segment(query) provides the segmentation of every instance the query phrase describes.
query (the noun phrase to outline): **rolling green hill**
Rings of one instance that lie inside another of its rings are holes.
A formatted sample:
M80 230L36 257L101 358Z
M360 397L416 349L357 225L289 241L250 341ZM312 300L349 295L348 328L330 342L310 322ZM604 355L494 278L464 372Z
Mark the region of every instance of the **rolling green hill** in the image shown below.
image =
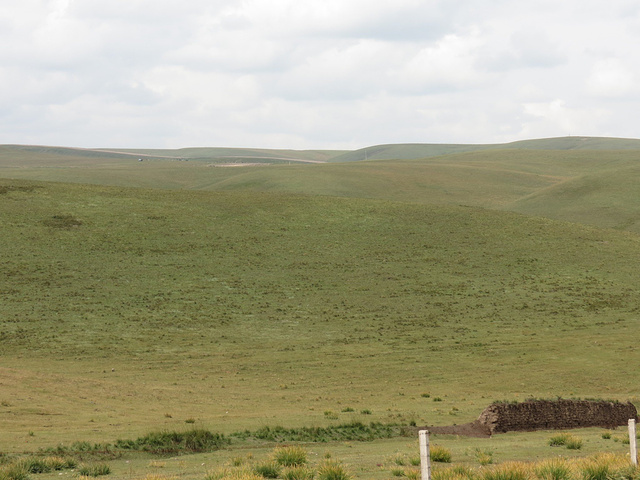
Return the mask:
M526 140L500 144L392 144L372 146L335 156L330 161L337 162L343 162L369 160L416 159L470 152L477 152L491 150L607 150L640 150L640 139L632 139L595 137L559 137L555 138Z
M305 152L217 148L168 151L131 150L109 151L40 147L0 146L0 177L152 188L228 191L281 192L361 198L374 198L439 205L463 205L513 211L640 233L640 201L633 186L639 182L637 165L640 160L637 140L578 137L525 141L497 146L438 146L438 153L463 149L481 149L427 158L410 158L437 153L430 145L398 145L375 151L377 147L370 147L371 157L400 156L404 159L337 162L355 158L363 151L335 156L336 152L322 151ZM307 164L285 160L292 157L304 158L304 162L329 162L320 164ZM237 167L220 168L223 164Z

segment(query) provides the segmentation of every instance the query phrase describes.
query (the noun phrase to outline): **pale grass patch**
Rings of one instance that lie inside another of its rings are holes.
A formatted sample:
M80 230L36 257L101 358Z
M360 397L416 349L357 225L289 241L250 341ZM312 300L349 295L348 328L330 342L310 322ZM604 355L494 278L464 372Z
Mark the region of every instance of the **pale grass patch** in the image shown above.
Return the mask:
M404 475L407 479L412 480L420 480L421 476L421 471L417 469L408 468L404 470Z
M143 480L177 480L178 477L174 476L168 476L156 473L150 473L143 477Z
M533 464L522 462L506 462L483 472L482 475L482 480L528 480L536 478Z
M249 467L245 466L241 468L233 468L225 467L207 472L203 480L264 480L264 478L256 473Z
M148 466L151 468L165 468L166 466L166 462L163 461L151 460Z

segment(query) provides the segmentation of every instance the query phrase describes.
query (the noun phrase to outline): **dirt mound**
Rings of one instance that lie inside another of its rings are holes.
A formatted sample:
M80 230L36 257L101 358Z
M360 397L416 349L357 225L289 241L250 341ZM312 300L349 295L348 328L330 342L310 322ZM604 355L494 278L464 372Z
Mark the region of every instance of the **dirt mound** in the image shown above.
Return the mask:
M629 419L637 419L637 411L635 406L629 402L625 403L606 401L572 400L564 400L560 399L555 401L543 400L533 400L520 403L495 403L489 406L484 410L476 421L460 425L423 427L434 434L445 434L478 437L488 437L496 433L503 433L511 431L525 431L595 427L611 428L626 425Z

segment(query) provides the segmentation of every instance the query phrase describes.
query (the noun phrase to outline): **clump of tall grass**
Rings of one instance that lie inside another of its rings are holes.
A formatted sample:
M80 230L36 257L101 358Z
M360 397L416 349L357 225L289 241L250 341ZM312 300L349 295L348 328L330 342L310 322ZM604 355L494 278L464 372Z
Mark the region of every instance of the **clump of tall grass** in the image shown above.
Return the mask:
M583 444L583 440L577 437L571 437L566 443L566 448L572 450L578 450L582 448Z
M169 476L163 475L156 473L149 473L141 480L177 480L177 477L173 476Z
M269 427L265 426L253 432L247 431L234 433L230 436L243 439L256 438L254 439L276 442L318 442L341 441L367 441L384 438L391 438L402 434L402 426L395 424L383 424L379 422L372 422L368 424L357 421L352 422L324 427L311 427L287 428L280 426Z
M88 464L80 465L78 469L78 474L83 476L92 477L107 475L111 473L110 467L105 463L99 463L97 464Z
M638 480L640 476L640 468L629 466L629 459L626 455L606 454L601 454L592 457L571 459L555 458L532 463L516 462L509 462L502 464L474 470L466 466L457 466L449 468L435 470L432 474L432 480Z
M566 445L567 440L572 436L568 433L564 432L559 434L555 435L550 438L549 437L548 444L550 446L562 446Z
M77 466L77 462L72 458L56 456L49 456L43 457L33 456L20 459L16 463L16 465L23 469L28 473L32 473L36 474L75 468Z
M296 466L285 469L281 476L282 480L313 480L315 476L315 471L307 466Z
M303 465L307 463L307 451L303 447L297 446L286 446L282 447L279 447L274 450L273 455L274 461L279 465L289 467Z
M320 480L351 480L352 478L351 474L345 469L343 465L337 462L331 461L326 461L319 466L318 470L317 479Z
M0 467L0 480L29 480L29 473L24 466L18 463L9 463Z
M115 447L124 450L130 450L145 451L160 454L168 454L181 452L185 451L190 452L204 452L217 450L229 444L231 442L221 434L211 432L204 429L193 429L182 432L172 431L154 432L146 435L135 440L119 440L115 442Z
M568 433L562 433L551 437L548 441L548 445L553 446L564 446L569 449L577 450L582 448L583 444L582 440L578 437L575 436Z
M436 462L447 463L451 463L452 456L450 451L446 447L435 445L430 448L430 457L431 461Z
M535 470L536 477L540 480L572 480L571 470L566 460L564 459L557 458L555 459L545 460L536 465Z
M203 480L264 480L264 478L251 469L245 468L223 468L207 472Z
M481 480L529 480L531 476L530 465L520 462L508 462L494 467L488 470L484 470L481 475Z
M483 450L477 447L474 451L474 455L479 464L483 466L489 465L493 463L493 451L489 450Z
M421 474L420 470L414 469L405 469L404 474L405 477L409 480L420 480L421 476Z
M405 456L399 454L395 456L394 456L392 460L392 461L395 465L402 466L406 465L407 464L407 460L405 457Z
M264 462L253 467L253 471L258 475L264 478L270 479L274 479L279 477L282 469L281 465L275 462Z

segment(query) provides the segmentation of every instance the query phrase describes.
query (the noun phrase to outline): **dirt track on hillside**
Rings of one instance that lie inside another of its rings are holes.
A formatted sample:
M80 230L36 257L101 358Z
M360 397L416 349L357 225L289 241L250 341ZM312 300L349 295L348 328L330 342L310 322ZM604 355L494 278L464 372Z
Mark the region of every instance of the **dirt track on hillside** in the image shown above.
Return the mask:
M455 435L471 437L486 438L491 437L490 430L484 425L477 421L460 425L442 426L433 426L417 427L416 430L428 430L430 434L439 435Z
M444 426L439 426L425 427L431 434L442 435L455 435L472 437L487 438L491 436L490 430L484 425L477 421L460 425Z

